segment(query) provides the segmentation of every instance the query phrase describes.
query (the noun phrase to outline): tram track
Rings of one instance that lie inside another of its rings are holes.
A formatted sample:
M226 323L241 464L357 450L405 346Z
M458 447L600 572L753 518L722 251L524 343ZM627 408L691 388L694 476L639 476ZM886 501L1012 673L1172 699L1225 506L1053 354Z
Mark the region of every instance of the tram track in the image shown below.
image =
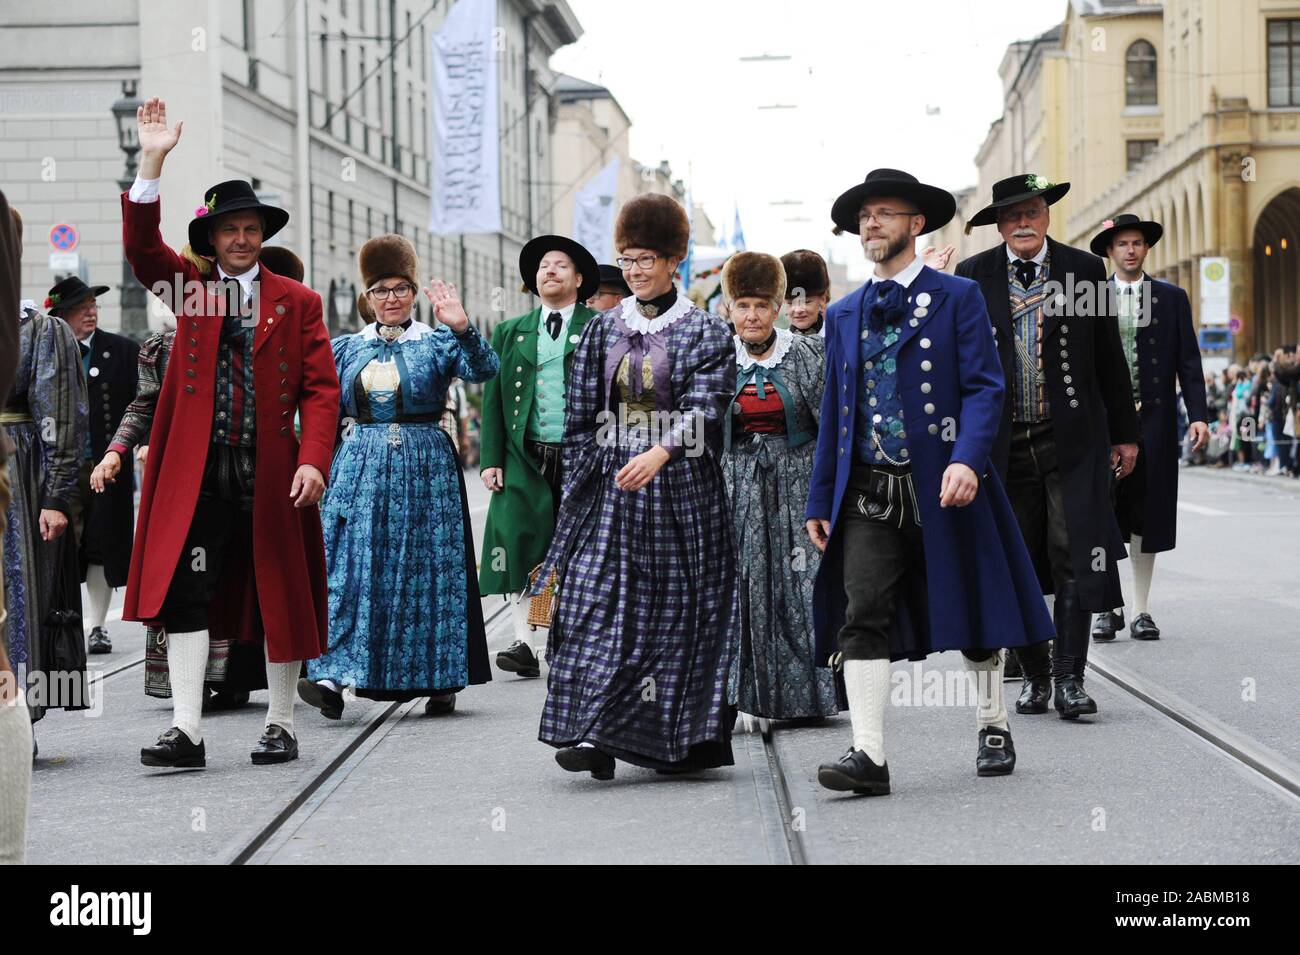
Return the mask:
M297 789L270 819L253 823L214 863L226 865L256 865L269 863L277 851L291 839L294 833L329 797L347 777L421 700L386 702L377 707L325 761L323 767L301 780ZM504 603L485 619L484 626L487 631L509 612L509 603Z

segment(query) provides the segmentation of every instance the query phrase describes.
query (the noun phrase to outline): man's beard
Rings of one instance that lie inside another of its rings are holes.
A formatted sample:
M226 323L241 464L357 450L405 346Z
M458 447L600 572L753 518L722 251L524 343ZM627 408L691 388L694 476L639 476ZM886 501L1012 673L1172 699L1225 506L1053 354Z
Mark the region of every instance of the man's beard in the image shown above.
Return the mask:
M903 251L912 240L911 235L905 235L895 239L883 238L886 244L873 247L869 245L865 248L866 256L870 261L878 263L891 259Z

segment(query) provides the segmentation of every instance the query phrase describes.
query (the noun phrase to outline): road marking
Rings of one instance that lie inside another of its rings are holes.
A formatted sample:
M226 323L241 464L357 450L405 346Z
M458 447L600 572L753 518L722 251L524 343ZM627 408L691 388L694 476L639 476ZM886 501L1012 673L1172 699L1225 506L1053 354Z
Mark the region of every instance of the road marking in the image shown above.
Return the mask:
M1176 506L1180 509L1185 510L1199 515L1215 517L1220 516L1230 516L1229 512L1180 500Z

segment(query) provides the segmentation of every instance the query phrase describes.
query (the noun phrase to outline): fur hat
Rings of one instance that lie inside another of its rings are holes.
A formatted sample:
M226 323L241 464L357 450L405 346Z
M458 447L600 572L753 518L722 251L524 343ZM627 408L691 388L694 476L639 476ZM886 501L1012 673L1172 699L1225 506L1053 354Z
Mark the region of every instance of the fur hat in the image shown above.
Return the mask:
M642 248L654 250L670 258L684 259L688 251L691 228L685 209L671 197L659 194L650 194L637 197L624 204L619 213L615 228L615 250L619 252L631 248Z
M793 297L800 288L805 296L830 294L830 281L827 267L823 258L816 252L805 249L798 249L781 256L781 263L785 271L787 281L786 296Z
M358 310L365 321L375 320L365 291L385 278L403 278L418 291L420 287L418 258L415 249L409 240L399 234L387 234L370 239L360 249L358 259L362 280L362 288L358 298Z
M305 275L305 267L300 258L288 248L281 246L263 246L259 258L260 263L265 266L276 275L288 278L299 283L303 282Z
M732 255L723 266L721 277L724 294L729 302L734 302L741 298L752 297L768 300L779 306L783 302L787 279L781 260L769 254L744 251Z

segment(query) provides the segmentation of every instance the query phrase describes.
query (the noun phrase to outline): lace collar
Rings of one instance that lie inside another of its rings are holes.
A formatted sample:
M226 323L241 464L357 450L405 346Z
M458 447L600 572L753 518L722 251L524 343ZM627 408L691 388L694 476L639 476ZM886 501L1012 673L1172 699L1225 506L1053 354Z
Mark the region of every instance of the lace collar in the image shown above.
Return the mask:
M433 334L433 328L423 322L413 319L410 325L392 344L398 344L419 339L428 334ZM360 332L360 337L365 341L375 340L380 337L376 328L377 322L371 322Z
M666 329L686 314L693 306L690 300L679 293L675 303L663 314L653 319L648 319L637 311L635 294L623 299L620 306L622 319L625 325L634 332L645 334L654 334Z
M779 365L793 344L794 335L790 330L778 328L776 332L776 341L772 353L762 360L755 359L747 350L738 335L734 339L738 366L743 370L755 365L765 368L772 368Z

